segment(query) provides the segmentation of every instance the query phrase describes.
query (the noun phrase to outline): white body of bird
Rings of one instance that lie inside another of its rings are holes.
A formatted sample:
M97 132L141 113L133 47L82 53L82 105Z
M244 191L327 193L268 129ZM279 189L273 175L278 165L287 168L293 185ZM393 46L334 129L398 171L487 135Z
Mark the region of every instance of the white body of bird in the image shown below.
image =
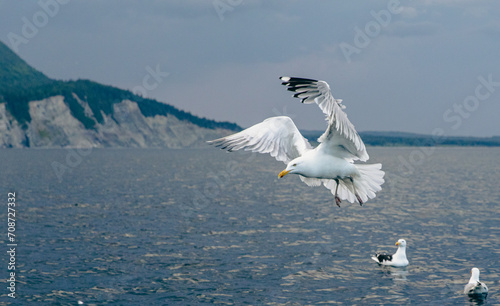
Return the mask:
M488 288L484 283L480 282L479 278L480 272L478 268L472 268L471 271L471 276L469 280L468 284L465 285L464 290L464 294L473 295L478 295L487 294L488 292Z
M319 146L312 150L307 151L301 156L292 160L287 166L284 172L292 174L298 174L304 177L310 178L325 179L355 177L360 176L360 173L356 165L334 155L329 153L327 147L321 144Z
M409 262L406 256L406 241L403 239L399 239L395 244L399 247L394 255L380 254L378 253L371 257L375 261L381 265L387 265L397 267L403 267L408 266Z

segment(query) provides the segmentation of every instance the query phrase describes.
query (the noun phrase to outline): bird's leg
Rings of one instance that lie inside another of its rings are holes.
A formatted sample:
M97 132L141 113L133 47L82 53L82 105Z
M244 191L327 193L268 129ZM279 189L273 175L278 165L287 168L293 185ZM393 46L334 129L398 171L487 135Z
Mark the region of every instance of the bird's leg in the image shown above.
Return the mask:
M338 196L337 194L339 185L339 181L338 179L334 179L337 185L336 184L335 195L335 201L337 206L340 207L341 200Z
M352 177L349 177L351 181L353 187L354 193L361 207L364 203L360 197L357 193Z

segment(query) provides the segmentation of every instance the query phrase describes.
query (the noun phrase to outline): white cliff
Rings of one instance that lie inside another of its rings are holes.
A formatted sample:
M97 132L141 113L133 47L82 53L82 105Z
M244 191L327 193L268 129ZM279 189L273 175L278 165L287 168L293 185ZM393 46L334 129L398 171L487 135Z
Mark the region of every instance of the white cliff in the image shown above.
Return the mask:
M4 103L0 103L0 147L43 147L47 148L68 147L159 147L178 148L190 146L200 146L207 140L227 135L230 131L222 129L211 129L203 128L189 122L180 120L173 115L148 117L143 116L136 102L125 100L113 105L113 114L106 115L102 113L105 122L96 124L94 129L86 129L83 124L72 115L62 96L55 96L43 100L29 102L29 112L32 119L24 130L7 110ZM85 101L74 95L74 97L84 109L85 115L96 122L91 109Z
M64 96L56 96L42 100L29 102L29 112L31 117L31 121L26 132L30 147L68 147L91 146L98 146L94 138L91 131L86 130L82 123L72 116L69 108L64 102Z
M0 103L0 147L3 148L10 147L17 148L26 147L26 137L25 133L20 126L17 120L15 120L11 114L7 111L5 103Z

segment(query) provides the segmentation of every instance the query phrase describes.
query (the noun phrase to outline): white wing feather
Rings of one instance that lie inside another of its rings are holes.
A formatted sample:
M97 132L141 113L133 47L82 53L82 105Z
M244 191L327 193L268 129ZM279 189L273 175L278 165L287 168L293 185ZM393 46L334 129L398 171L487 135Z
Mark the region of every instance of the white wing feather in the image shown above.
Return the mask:
M279 161L283 161L285 164L309 150L312 149L309 143L301 134L291 119L285 116L272 117L265 120L238 133L208 142L209 143L226 150L233 151L242 149L262 153L268 153Z
M339 146L342 150L346 150L348 154L347 158L358 159L365 162L369 157L364 144L354 127L347 117L347 115L341 110L345 108L340 99L334 99L331 93L329 85L326 82L317 80L291 77L281 77L282 84L288 87L288 90L296 93L294 97L302 99L302 103L311 103L315 102L320 108L326 116L328 123L328 127L325 132L318 140L318 141L327 145L331 146L334 151L339 151Z

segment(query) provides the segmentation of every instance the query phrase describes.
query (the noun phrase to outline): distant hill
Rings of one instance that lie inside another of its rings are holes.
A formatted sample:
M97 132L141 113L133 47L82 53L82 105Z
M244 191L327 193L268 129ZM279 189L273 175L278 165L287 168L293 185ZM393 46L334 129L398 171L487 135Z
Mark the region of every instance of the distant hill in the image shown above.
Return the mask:
M165 135L159 135L160 131L152 131L159 128L158 122L154 123L150 120L160 120L158 116L173 118L185 123L211 130L228 130L217 134L226 134L230 131L238 131L242 129L236 124L229 122L221 122L199 117L170 105L136 95L129 91L87 80L66 81L54 80L49 78L29 65L0 41L0 124L0 135L0 147L39 146L67 146L75 143L71 139L71 131L63 131L67 134L62 142L51 143L50 139L56 139L55 135L51 134L51 128L42 130L33 130L40 124L32 121L41 114L47 112L44 108L49 107L54 114L58 113L51 108L50 103L56 104L60 112L64 112L66 107L71 117L81 124L76 123L79 133L88 134L86 137L93 146L128 146L122 141L113 141L121 137L117 135L110 138L103 134L103 127L110 124L108 119L114 120L117 125L130 124L132 122L119 122L118 113L124 113L116 110L134 107L128 104L126 108L122 103L128 101L136 104L140 113L145 118L136 117L142 121L143 127L140 133L153 134L143 136L149 139L157 138L153 143L160 146ZM49 104L45 103L38 103L35 110L33 101L46 100L53 97L61 97L63 104L50 100ZM38 137L41 133L47 141L37 143L29 140ZM131 146L148 146L148 141L142 144L132 142ZM56 133L62 133L64 128L60 126L52 131ZM50 121L47 117L38 120ZM118 128L116 132L125 132ZM176 131L180 131L177 123ZM151 125L148 130L147 124ZM89 131L84 132L82 128Z
M360 132L359 134L365 144L375 146L455 146L500 146L500 136L490 137L450 137L452 136L435 138L431 135L402 132L390 132L368 131L366 132ZM304 137L311 141L316 141L324 131L302 131Z
M41 100L56 95L61 95L65 97L65 101L68 105L73 115L88 128L94 127L95 123L85 116L83 108L73 97L73 93L80 97L86 97L89 106L93 112L98 123L104 122L100 110L108 115L112 113L112 105L127 99L138 102L141 111L146 116L165 115L170 114L175 116L181 120L185 120L205 128L222 128L232 130L241 130L239 126L234 123L226 122L219 122L212 120L198 117L167 104L159 102L153 99L144 98L136 95L129 91L110 86L104 85L88 80L66 81L53 80L31 67L4 44L0 41L0 102L5 101L13 116L22 123L30 121L27 103L30 101Z

